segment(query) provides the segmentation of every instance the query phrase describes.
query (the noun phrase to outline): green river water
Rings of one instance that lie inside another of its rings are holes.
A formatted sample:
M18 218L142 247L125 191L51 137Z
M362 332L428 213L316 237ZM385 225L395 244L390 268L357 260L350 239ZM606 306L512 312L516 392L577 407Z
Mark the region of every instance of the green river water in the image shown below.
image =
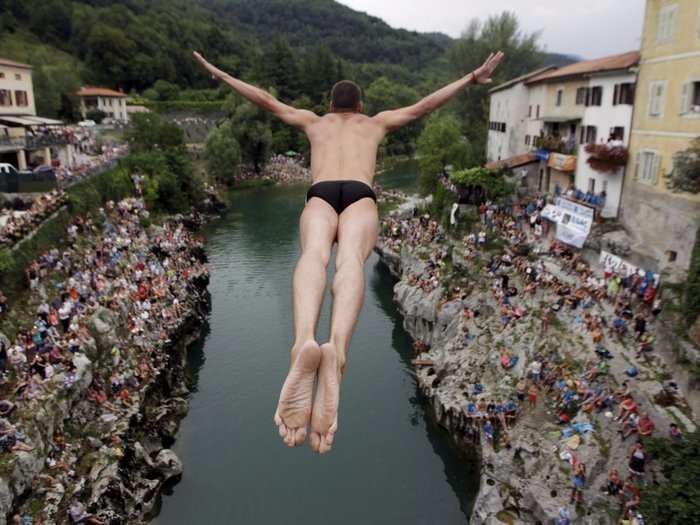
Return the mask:
M307 448L287 449L281 442L271 419L288 365L288 351L292 336L291 276L298 253L297 220L306 190L302 187L276 187L236 192L231 212L205 229L210 260L212 307L205 336L189 355L194 386L190 410L182 424L174 449L186 465L183 478L164 499L157 525L269 524L340 525L378 524L387 525L437 525L466 523L479 484L475 466L450 444L449 435L432 421L410 369L411 341L392 302L393 278L373 254L366 266L367 294L349 354L341 397L339 428L332 453L319 458ZM415 165L404 164L378 178L384 187L415 189ZM328 335L329 295L324 303L319 332L320 340Z

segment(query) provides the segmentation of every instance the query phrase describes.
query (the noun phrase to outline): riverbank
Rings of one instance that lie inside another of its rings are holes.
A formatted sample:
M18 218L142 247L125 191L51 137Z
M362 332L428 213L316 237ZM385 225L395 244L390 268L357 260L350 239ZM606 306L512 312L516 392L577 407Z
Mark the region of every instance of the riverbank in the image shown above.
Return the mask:
M149 213L138 199L126 199L94 215L80 218L72 245L64 251L50 250L38 259L42 267L31 282L30 302L36 313L33 321L21 327L12 342L5 339L2 428L0 439L3 449L0 485L0 524L13 512L45 524L62 523L90 512L101 522L144 523L156 509L162 484L181 473L181 462L166 448L172 443L179 420L187 411L184 357L189 344L196 339L208 306L208 274L203 246L184 226L187 218L167 219L162 226L151 225Z
M631 448L643 427L631 424L648 412L653 435L667 435L671 422L686 432L695 430L691 412L680 391L669 392L670 367L653 351L653 340L643 339L643 349L630 328L625 334L613 333L613 318L628 324L624 311L618 318L618 304L596 283L597 297L581 275L581 262L563 258L523 231L515 245L499 228L508 221L473 228L473 235L453 239L434 221L410 219L410 210L403 219L397 216L386 221L376 251L399 280L394 289L394 298L404 318L404 327L416 340L415 372L423 393L430 399L438 420L461 446L478 450L481 457L481 481L471 523L551 523L564 513L576 523L616 524L622 511L617 497L603 492L610 472L616 468L621 479L631 478L624 489L634 496L640 485L655 477L653 466L644 478L627 474ZM587 466L580 504L570 502L575 464ZM645 306L634 297L628 308L634 313ZM654 334L651 319L646 334ZM607 329L597 326L609 320ZM620 432L632 435L625 441Z

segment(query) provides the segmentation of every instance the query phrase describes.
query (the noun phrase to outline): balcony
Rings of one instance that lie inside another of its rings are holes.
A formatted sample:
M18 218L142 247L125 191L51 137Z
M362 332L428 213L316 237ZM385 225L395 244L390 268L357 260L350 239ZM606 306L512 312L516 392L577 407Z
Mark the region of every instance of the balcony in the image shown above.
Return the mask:
M627 164L629 157L629 153L628 149L621 145L595 144L587 144L584 148L585 152L589 155L587 162L591 168L598 172L609 173L616 173Z
M26 141L25 137L0 137L0 152L8 152L15 151L26 148Z
M66 136L57 134L33 135L26 135L26 149L33 150L53 146L59 146L67 144L69 141Z
M542 137L535 137L534 144L536 148L548 151L549 152L559 153L567 155L575 155L577 147L575 141L565 141L558 137L554 136L546 136Z

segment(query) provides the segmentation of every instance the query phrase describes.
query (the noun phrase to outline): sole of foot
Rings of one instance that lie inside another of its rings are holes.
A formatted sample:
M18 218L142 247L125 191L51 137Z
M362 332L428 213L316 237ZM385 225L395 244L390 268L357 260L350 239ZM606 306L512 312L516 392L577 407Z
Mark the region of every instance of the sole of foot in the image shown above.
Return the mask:
M327 343L321 346L321 363L318 374L318 382L311 419L310 445L312 450L320 454L324 454L330 451L338 428L338 411L340 392L340 386L344 364L344 356L339 355L334 345Z
M313 390L317 372L321 362L321 351L319 345L314 341L309 341L291 350L291 364L289 372L281 390L279 402L273 419L278 429L279 434L285 444L290 447L298 446L304 442L311 413Z

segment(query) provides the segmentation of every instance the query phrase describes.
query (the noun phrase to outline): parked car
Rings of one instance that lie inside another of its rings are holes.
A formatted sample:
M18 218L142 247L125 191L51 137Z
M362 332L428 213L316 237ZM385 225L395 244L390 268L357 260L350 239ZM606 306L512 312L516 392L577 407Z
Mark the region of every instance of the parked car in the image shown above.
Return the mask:
M18 170L12 165L7 163L0 163L0 174L5 175L16 175L18 174Z

